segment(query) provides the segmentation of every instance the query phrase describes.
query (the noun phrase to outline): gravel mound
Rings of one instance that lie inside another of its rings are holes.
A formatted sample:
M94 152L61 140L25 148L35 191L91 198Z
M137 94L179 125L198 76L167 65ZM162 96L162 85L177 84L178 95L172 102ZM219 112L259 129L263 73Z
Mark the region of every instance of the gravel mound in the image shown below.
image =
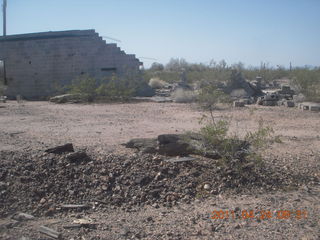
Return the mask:
M193 161L179 162L168 162L164 156L136 153L129 155L123 155L89 156L82 152L68 153L60 155L42 152L28 153L2 151L0 154L2 158L0 165L0 216L6 216L19 211L28 211L36 215L41 214L49 215L56 212L61 204L90 204L94 201L103 206L111 205L128 209L135 206L149 205L158 206L171 206L180 202L189 203L197 198L203 198L222 193L250 193L255 192L259 193L281 189L291 189L309 181L308 176L302 176L278 169L273 169L256 165L250 162L240 162L236 159L230 163L228 167L223 167L220 160L216 160L200 157Z

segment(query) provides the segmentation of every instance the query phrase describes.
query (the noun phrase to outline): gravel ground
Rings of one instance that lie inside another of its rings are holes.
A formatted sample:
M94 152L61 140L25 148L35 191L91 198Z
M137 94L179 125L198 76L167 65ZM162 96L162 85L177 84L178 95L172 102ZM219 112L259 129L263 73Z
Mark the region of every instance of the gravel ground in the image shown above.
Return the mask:
M70 104L58 105L42 102L8 103L0 105L1 206L0 239L19 239L23 236L32 239L50 239L38 232L39 225L44 224L61 232L64 239L243 239L319 239L319 203L320 189L319 185L320 137L319 113L314 113L279 107L260 107L252 106L240 109L225 109L214 112L215 118L225 118L231 120L231 130L239 135L256 129L260 118L273 127L275 134L280 136L282 143L275 143L264 153L266 172L258 174L267 184L261 190L255 184L244 185L229 191L216 191L216 185L226 182L215 170L214 163L204 159L190 164L182 163L171 166L160 165L163 159L151 155L142 156L131 150L126 149L120 144L137 137L155 137L160 134L181 132L199 129L198 121L202 114L194 106L170 103L103 104L77 105ZM122 195L120 190L111 188L116 198L102 197L101 190L111 190L98 185L92 185L93 179L99 178L119 170L119 178L116 182L122 187L126 184L144 184L141 177L148 175L153 176L164 169L171 170L168 184L164 186L160 195L160 200L139 198L143 204L136 204L133 198L142 192L147 193L158 179L154 179L141 188L129 187L134 195L122 196L121 204L116 204L112 201ZM84 162L73 167L67 163L64 156L55 156L43 153L46 148L66 143L71 141L77 150L86 150L95 164L93 169L106 170L106 174L87 171L88 163ZM76 203L96 194L105 203L91 201L90 209L79 211L61 211L53 207L63 202ZM192 181L191 175L194 169L199 171L201 178L195 178L194 185L189 188L194 190L208 180L214 190L203 199L194 191L185 192L186 188ZM62 228L78 218L90 218L97 224L95 229L85 227L69 229ZM22 211L36 216L33 220L16 222L11 218L12 214ZM235 212L234 219L231 213L227 219L211 219L213 210ZM166 199L169 192L174 196L182 192L191 199ZM88 183L87 188L79 188L83 194L74 195L68 187L80 186L84 187ZM285 219L278 219L277 211L290 210ZM44 191L38 196L33 196L31 185ZM52 179L58 183L55 189L45 184L46 179L52 183ZM71 171L75 176L71 181L69 171L71 167L78 170ZM245 219L246 213L252 210L254 215ZM263 210L269 214L266 219L262 219ZM56 196L46 194L56 192ZM6 195L4 190L13 193ZM128 166L121 166L127 161ZM224 185L223 189L231 189ZM88 182L84 181L90 175Z

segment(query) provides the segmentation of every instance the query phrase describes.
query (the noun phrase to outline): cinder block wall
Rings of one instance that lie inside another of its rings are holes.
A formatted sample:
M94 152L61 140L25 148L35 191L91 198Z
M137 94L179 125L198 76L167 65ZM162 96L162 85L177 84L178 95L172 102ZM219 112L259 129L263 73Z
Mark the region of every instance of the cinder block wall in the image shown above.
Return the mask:
M16 35L0 37L0 60L5 61L6 73L8 88L6 94L10 97L14 97L19 94L28 99L37 99L50 96L55 93L56 88L71 83L72 80L83 74L87 74L94 77L99 78L106 76L110 76L113 72L119 75L130 72L134 73L138 72L139 66L143 64L133 55L127 54L114 44L108 44L93 30L75 30L74 31L52 32Z

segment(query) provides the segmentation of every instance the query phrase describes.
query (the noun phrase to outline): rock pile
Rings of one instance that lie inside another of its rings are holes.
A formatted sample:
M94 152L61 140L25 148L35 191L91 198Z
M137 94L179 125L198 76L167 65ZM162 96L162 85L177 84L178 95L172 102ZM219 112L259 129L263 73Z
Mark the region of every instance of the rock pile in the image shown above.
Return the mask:
M144 153L150 153L154 154L157 153L161 155L170 156L186 156L190 154L196 154L201 155L215 159L217 159L220 157L217 152L206 148L205 142L203 138L200 134L196 133L188 133L184 134L164 134L160 135L156 138L139 138L133 139L123 145L129 148L133 148L138 150Z
M18 211L28 212L34 215L43 214L49 215L57 213L63 204L82 204L86 205L95 202L105 206L120 206L128 209L146 204L156 206L161 205L170 206L179 202L190 202L194 199L222 193L265 191L295 185L302 181L302 178L289 177L288 173L257 166L253 163L234 160L228 166L224 166L222 161L200 157L196 160L182 161L166 161L167 157L141 153L122 156L113 155L89 157L83 152L56 154L41 152L29 154L28 153L1 152L2 160L0 164L0 216L6 216Z

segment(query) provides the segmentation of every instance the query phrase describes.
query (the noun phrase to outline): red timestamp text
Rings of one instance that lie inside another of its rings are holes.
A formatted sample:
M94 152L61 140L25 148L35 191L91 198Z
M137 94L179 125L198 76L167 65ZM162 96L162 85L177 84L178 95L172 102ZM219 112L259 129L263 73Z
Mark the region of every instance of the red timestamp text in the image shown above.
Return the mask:
M213 210L210 218L213 219L258 219L262 220L271 219L298 219L298 220L302 219L306 219L308 216L308 214L306 210L278 210L274 211L268 210L243 210L239 211L229 210L215 210L214 212Z

